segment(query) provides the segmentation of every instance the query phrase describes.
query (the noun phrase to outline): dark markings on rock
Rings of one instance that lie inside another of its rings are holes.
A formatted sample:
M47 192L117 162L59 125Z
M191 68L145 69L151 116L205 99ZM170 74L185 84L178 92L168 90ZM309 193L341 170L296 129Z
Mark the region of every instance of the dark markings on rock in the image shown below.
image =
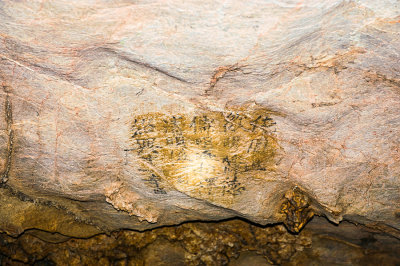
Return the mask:
M75 221L84 223L86 224L95 226L106 231L108 231L103 226L96 224L92 221L86 218L80 217L69 209L68 208L53 201L34 198L12 187L5 183L0 183L0 188L7 190L10 194L11 195L17 198L21 201L24 202L28 202L36 204L47 207L55 208L55 209L64 211L67 214L72 217Z
M144 90L144 88L142 88L134 95L139 96L142 94L143 94Z
M161 68L156 66L154 66L149 63L138 60L140 59L136 59L132 58L135 56L127 54L121 51L117 51L109 47L95 47L97 48L86 49L81 51L82 54L89 54L93 52L98 56L102 53L109 54L107 55L113 56L123 61L139 66L146 68L146 69L160 73L168 77L179 81L185 83L191 83L184 79Z
M149 178L144 179L142 180L149 183L154 187L153 192L156 194L167 194L167 193L164 188L161 187L159 183L160 183L160 177L153 173L151 173ZM147 171L146 169L145 171Z
M0 183L5 183L8 181L9 177L9 173L11 168L12 156L13 152L14 136L13 124L12 111L12 105L8 90L7 88L3 87L6 92L5 103L5 117L7 136L8 134L7 152L5 160L5 166L3 171L1 175L1 178Z
M269 128L275 124L272 120L269 113L264 110L257 111L225 112L209 112L194 116L176 115L168 116L161 114L149 114L137 116L132 120L131 131L131 137L132 149L125 149L132 152L138 156L145 162L143 166L149 176L146 180L155 187L155 193L164 194L164 190L160 187L160 180L166 181L179 190L202 195L238 195L246 189L240 180L247 178L256 178L265 174L271 167L276 146L275 140ZM157 169L162 176L152 170ZM146 168L146 164L152 166Z

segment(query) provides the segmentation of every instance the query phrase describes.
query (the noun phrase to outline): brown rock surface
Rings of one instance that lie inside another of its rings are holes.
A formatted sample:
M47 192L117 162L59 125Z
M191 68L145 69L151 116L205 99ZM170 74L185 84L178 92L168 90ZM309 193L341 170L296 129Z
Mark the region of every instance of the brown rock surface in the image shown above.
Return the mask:
M345 222L334 228L324 218L314 218L306 228L297 235L291 234L281 225L262 227L236 220L214 223L188 223L176 226L155 229L143 232L137 232L124 230L113 233L109 236L102 234L86 239L69 239L61 236L34 230L28 231L16 239L0 233L0 264L5 265L23 263L38 265L172 265L270 265L274 264L287 265L398 265L400 260L396 255L400 247L400 242L393 237Z
M399 238L400 218L400 5L398 1L240 1L0 1L0 149L1 184L0 195L0 230L14 236L28 229L38 229L79 238L121 229L141 230L196 220L211 221L239 217L264 225L283 221L291 231L299 231L313 214L323 215L334 222L345 220L363 224ZM166 246L176 254L179 247Z

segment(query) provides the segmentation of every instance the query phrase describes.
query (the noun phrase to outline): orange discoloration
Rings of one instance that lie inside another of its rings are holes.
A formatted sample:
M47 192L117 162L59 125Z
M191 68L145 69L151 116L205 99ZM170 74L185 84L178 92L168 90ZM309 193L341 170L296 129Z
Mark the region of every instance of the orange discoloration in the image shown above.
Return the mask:
M275 164L274 158L277 148L277 142L271 128L275 124L270 116L271 112L262 109L249 111L240 110L221 112L205 112L197 114L168 116L156 113L137 116L133 119L131 130L132 152L142 160L142 170L144 174L150 176L148 180L154 187L156 194L164 194L162 186L167 184L182 192L194 197L203 198L223 204L228 204L245 189L244 182L249 179L262 179L269 175L274 170Z

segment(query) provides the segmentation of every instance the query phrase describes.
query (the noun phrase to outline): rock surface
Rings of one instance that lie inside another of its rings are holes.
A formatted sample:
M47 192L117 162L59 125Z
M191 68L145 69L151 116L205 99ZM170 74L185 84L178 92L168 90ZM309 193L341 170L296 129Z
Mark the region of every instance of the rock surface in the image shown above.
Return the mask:
M137 232L124 230L113 232L110 236L100 234L87 239L71 239L61 235L48 233L36 230L27 231L18 238L13 238L5 234L0 234L0 264L5 265L109 265L227 265L233 266L248 265L254 266L263 265L323 265L396 265L400 264L400 259L397 255L400 248L400 241L377 231L345 222L336 227L332 226L326 219L316 217L297 235L290 234L282 225L262 227L249 224L244 221L236 220L221 222L186 223L181 225L154 229L143 232Z
M335 223L344 219L377 228L399 238L400 221L400 3L396 1L290 1L125 1L0 1L0 123L1 183L0 230L14 236L32 228L61 233L68 236L83 237L124 228L140 230L196 220L218 220L239 216L262 225L284 221L291 231L299 231L313 214L323 215Z

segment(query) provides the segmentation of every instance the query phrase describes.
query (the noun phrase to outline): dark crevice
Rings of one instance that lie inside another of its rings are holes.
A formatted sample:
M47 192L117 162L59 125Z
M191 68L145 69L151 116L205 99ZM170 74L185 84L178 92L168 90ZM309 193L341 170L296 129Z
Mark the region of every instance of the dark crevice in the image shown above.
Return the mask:
M6 94L5 99L5 113L6 131L8 136L7 151L5 161L6 159L5 166L5 167L1 175L0 185L1 184L3 184L7 182L9 178L9 174L11 167L13 150L14 140L13 120L12 113L12 105L10 97L10 91L9 87L3 86L3 90L4 90Z
M287 231L280 225L269 225L263 226L249 222L244 219L231 218L223 221L213 222L186 222L179 225L162 227L141 232L126 229L115 231L108 235L102 233L86 238L70 238L61 242L48 242L42 238L35 236L35 229L27 230L18 237L11 238L5 234L0 234L0 256L1 264L57 265L65 263L80 264L89 264L103 260L108 265L115 263L130 263L134 265L147 265L151 260L155 266L153 259L170 260L169 265L173 265L175 259L186 260L185 265L225 265L236 260L244 252L257 255L272 264L279 265L289 263L304 262L304 257L315 261L324 260L325 252L338 250L338 258L328 258L332 263L335 261L355 265L372 265L376 261L380 261L386 265L397 265L392 263L398 261L393 253L399 245L397 239L382 243L382 234L378 233L365 232L363 227L344 222L344 226L332 225L325 219L318 218L310 229L306 229L297 234L293 234ZM371 258L371 263L364 264ZM394 248L387 246L394 244Z
M138 66L144 67L153 71L163 74L163 75L181 82L189 84L190 82L186 80L159 67L151 65L150 63L144 62L137 59L133 59L132 56L126 54L115 50L111 48L107 47L97 47L93 49L88 49L82 50L83 55L84 54L92 51L95 52L101 52L106 53L127 62L134 64Z
M23 202L28 202L41 205L47 207L54 208L58 210L63 211L70 216L74 218L75 221L83 223L88 225L97 226L95 227L100 228L105 231L108 231L96 224L92 221L84 218L79 217L78 215L70 210L64 206L57 203L53 201L34 198L12 187L5 183L0 183L0 188L7 190L12 196L14 196ZM76 201L79 202L81 201Z

